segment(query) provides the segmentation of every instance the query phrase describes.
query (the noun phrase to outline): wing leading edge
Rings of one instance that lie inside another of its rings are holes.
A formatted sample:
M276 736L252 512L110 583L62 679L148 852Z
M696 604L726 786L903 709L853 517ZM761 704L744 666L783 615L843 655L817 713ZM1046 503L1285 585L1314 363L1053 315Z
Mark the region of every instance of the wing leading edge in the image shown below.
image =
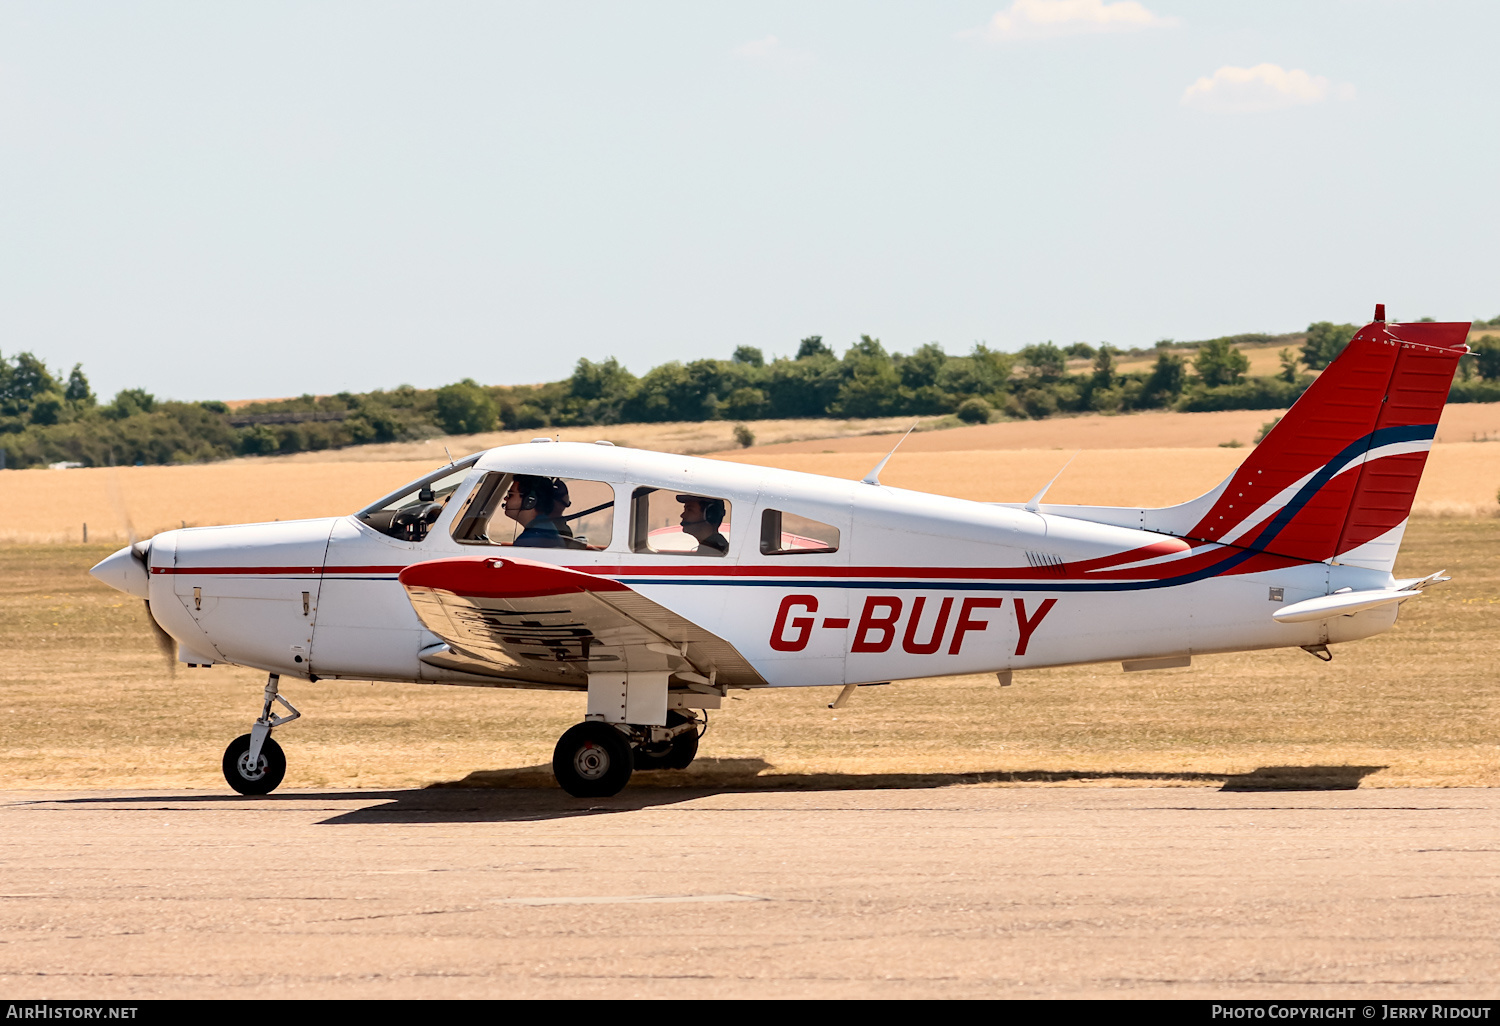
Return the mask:
M550 564L510 558L464 557L417 563L398 575L422 624L446 643L422 652L423 662L464 672L546 685L584 687L590 672L671 672L686 683L751 686L767 683L751 664L727 641L613 579Z

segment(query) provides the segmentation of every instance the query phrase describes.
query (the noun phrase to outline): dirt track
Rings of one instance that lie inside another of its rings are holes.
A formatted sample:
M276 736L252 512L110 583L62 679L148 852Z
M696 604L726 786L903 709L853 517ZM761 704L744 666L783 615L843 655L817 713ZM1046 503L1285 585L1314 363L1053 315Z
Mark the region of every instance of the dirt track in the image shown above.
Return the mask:
M553 790L287 793L255 801L206 792L0 793L0 850L6 870L0 902L0 991L12 997L915 997L1492 998L1500 991L1500 791L1485 789L1282 792L1141 789L955 787L918 790L728 793L634 789L615 799L581 803Z

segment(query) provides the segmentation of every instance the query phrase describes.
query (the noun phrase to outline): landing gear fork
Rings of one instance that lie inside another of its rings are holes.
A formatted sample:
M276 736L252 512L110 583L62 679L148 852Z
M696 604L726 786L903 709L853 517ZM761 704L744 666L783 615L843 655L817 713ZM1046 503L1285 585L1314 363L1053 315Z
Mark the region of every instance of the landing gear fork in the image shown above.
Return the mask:
M264 693L264 701L261 715L252 726L250 734L250 746L247 756L248 763L253 766L258 760L266 740L270 737L272 729L300 718L300 713L289 701L279 694L279 674L269 674ZM290 715L283 716L273 713L274 705L280 703Z
M276 789L284 777L286 766L285 756L280 746L270 735L273 729L299 718L301 714L278 692L279 676L271 673L268 678L261 715L254 723L249 734L239 736L230 743L223 756L222 767L226 782L238 793L246 795L265 795ZM289 715L278 715L273 710L279 703Z

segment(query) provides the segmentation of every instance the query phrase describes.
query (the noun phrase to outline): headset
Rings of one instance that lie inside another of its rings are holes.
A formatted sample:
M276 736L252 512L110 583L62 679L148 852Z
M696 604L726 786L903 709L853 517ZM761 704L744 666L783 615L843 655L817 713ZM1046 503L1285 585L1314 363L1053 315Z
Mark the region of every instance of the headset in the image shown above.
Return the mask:
M549 508L553 513L559 512L571 504L567 485L560 478L550 478L531 475L517 475L516 480L521 496L520 510L533 510L542 504L543 497L547 499Z
M678 502L697 501L702 511L702 521L690 521L686 523L708 522L718 529L727 515L727 508L725 500L696 495L683 494L675 496Z

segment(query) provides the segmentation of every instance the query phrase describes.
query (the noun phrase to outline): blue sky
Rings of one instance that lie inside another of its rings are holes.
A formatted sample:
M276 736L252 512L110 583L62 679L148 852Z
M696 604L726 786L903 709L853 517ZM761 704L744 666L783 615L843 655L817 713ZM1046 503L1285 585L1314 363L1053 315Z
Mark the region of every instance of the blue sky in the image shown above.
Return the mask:
M808 333L841 348L865 332L902 351L933 340L958 353L980 340L1007 350L1044 339L1132 344L1366 318L1379 300L1398 318L1500 315L1500 72L1494 58L1500 5L1367 0L1243 4L1090 0L756 3L83 3L4 0L0 23L0 353L31 349L58 367L82 361L102 394L137 384L174 398L239 398L476 379L493 384L562 378L578 358L616 356L638 373L665 360L727 355L743 343L786 354Z

